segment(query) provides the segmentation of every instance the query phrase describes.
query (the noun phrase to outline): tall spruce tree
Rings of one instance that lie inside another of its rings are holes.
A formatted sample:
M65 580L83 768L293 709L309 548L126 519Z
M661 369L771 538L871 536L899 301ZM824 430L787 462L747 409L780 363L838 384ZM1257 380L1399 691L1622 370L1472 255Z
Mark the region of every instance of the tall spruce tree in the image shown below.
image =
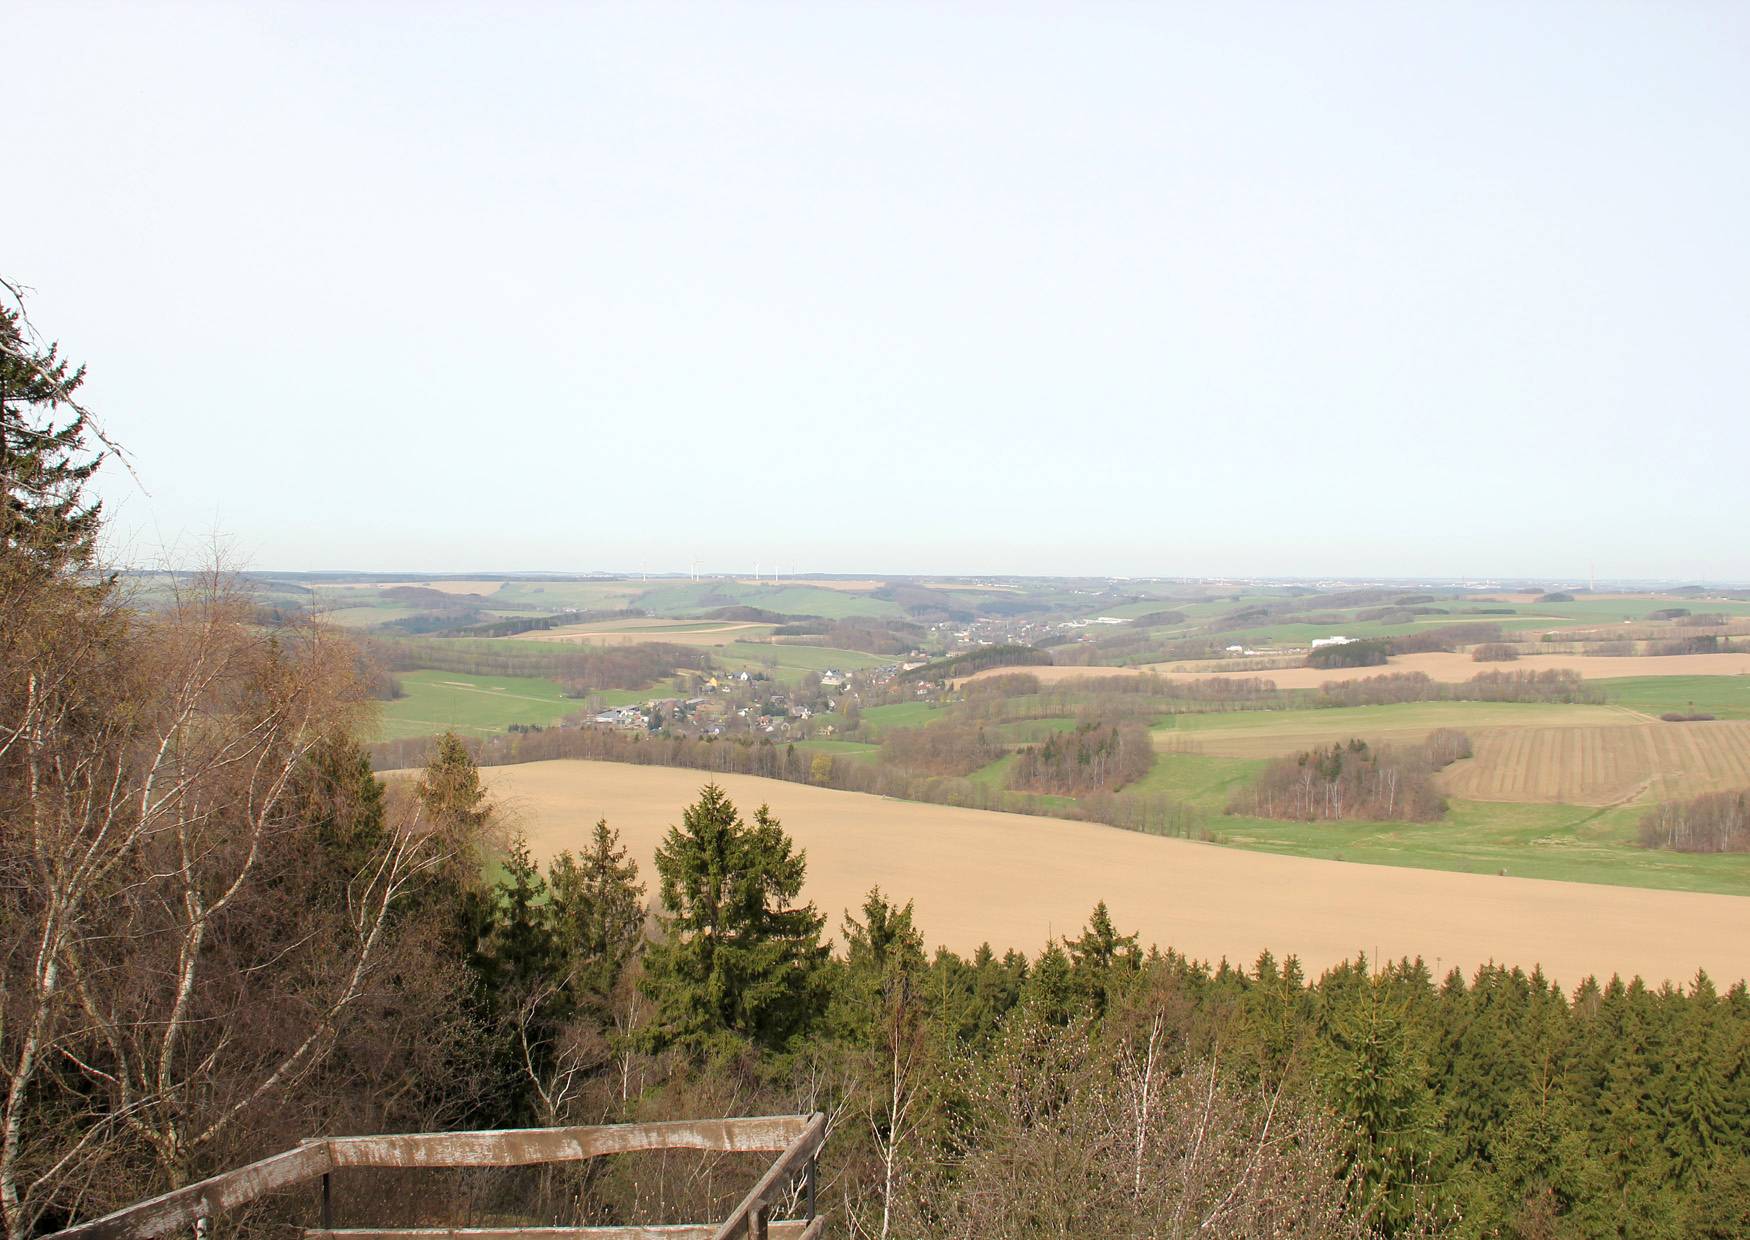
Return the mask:
M658 1022L651 1036L656 1045L677 1044L698 1051L726 1048L741 1040L767 1050L782 1049L823 1011L826 996L822 968L828 949L819 942L824 920L812 904L797 904L805 873L805 859L764 805L747 824L722 789L711 783L669 832L655 859L664 909L662 940L648 952L645 989L658 1006Z
M86 501L85 488L104 457L87 446L95 428L74 395L85 379L85 367L71 365L53 344L41 349L30 337L21 307L0 306L0 569L50 576L91 566L100 519L100 504Z
M599 1012L640 947L644 924L644 886L637 881L638 865L630 859L616 832L602 819L596 823L589 848L578 856L563 851L549 866L548 879L557 949L562 957L574 1005Z

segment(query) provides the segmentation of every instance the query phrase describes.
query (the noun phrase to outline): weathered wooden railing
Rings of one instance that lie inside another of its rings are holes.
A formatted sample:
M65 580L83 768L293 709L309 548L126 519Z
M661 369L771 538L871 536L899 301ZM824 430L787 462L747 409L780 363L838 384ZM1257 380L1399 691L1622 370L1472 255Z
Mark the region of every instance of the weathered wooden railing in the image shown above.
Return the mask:
M815 1196L817 1158L825 1140L824 1116L815 1114L578 1127L323 1138L304 1141L298 1147L59 1232L50 1240L156 1240L278 1191L320 1178L322 1226L305 1231L306 1240L732 1240L741 1234L761 1240L816 1240L824 1234L824 1217L817 1214ZM595 1227L334 1228L331 1173L342 1168L485 1168L582 1161L605 1155L674 1149L734 1153L777 1152L778 1157L722 1224L671 1224ZM774 1208L800 1174L803 1179L804 1218L773 1221Z

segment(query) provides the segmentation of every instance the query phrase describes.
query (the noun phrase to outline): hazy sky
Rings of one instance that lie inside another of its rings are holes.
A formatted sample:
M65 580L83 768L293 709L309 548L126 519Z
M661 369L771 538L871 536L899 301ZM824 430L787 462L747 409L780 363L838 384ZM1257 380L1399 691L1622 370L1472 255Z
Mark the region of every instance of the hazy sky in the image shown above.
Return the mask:
M189 557L218 534L256 568L728 569L1165 574L1458 574L1750 578L1750 12L1744 3L781 5L89 4L12 0L4 8L9 176L0 200L0 271L35 288L34 317L93 367L88 391L139 470L103 484L126 555Z

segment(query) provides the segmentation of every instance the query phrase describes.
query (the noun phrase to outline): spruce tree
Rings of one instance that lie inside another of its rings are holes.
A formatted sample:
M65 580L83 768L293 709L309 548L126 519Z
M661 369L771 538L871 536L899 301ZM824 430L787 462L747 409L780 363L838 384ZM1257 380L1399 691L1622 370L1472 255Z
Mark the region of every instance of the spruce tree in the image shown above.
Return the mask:
M103 460L103 452L90 450L86 441L94 432L89 416L74 398L86 375L84 366L73 367L53 344L42 350L29 338L22 310L0 305L0 571L52 577L91 566L100 519L100 504L85 501L85 487Z
M655 1045L676 1044L698 1051L729 1048L740 1040L768 1050L780 1050L811 1025L824 1008L822 969L828 949L819 942L824 920L812 904L797 904L805 874L805 859L764 805L755 813L753 824L745 823L722 789L712 783L683 814L681 826L671 828L655 859L665 914L661 919L664 938L648 951L645 989L658 1006L658 1023L651 1036Z
M1717 1031L1718 997L1705 971L1697 975L1675 1043L1664 1145L1671 1162L1671 1174L1680 1188L1693 1190L1729 1139L1729 1107L1723 1080L1729 1069Z
M644 886L637 881L638 867L620 843L619 836L603 819L596 823L589 848L579 856L563 851L549 866L548 880L556 940L576 1006L600 1011L640 947L644 923Z
M1080 937L1065 942L1074 968L1076 983L1096 1017L1104 1016L1111 1004L1119 987L1135 978L1141 966L1142 955L1136 934L1121 935L1117 932L1104 901L1099 901L1093 911L1088 925Z
M312 746L299 768L289 796L298 820L312 827L325 880L337 892L343 892L373 858L386 836L386 814L384 786L371 769L370 756L361 743L348 732L324 737Z

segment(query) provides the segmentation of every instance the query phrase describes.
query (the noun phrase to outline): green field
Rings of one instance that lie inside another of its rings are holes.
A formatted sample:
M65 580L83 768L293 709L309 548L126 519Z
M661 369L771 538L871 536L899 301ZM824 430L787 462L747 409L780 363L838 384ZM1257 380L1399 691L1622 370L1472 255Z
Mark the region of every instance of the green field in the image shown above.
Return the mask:
M565 697L558 684L541 678L479 676L424 670L401 674L399 678L405 697L383 703L374 739L382 740L431 735L451 729L461 735L484 736L506 731L513 724L547 726L582 708L581 701Z
M1601 808L1453 800L1446 818L1436 823L1288 822L1224 814L1229 798L1263 767L1263 760L1162 753L1148 775L1128 790L1170 795L1206 811L1208 831L1224 846L1351 862L1681 890L1750 894L1750 856L1686 854L1641 848L1634 842L1641 806Z
M1525 726L1603 726L1644 722L1642 718L1614 705L1437 701L1351 707L1187 713L1167 717L1154 730L1157 744L1169 748L1179 739L1201 745L1208 753L1226 752L1233 756L1256 757L1288 752L1356 737L1371 741L1417 741L1435 728L1479 728Z
M1277 853L1356 862L1546 879L1750 895L1750 854L1693 854L1639 848L1634 841L1640 809L1454 801L1446 818L1436 823L1296 823L1214 814L1207 825L1220 844Z
M856 671L884 665L893 660L860 652L825 647L761 642L735 642L708 652L715 661L731 671L762 670L787 683L798 683L808 674L831 670Z
M1002 743L1010 745L1030 744L1045 741L1050 735L1073 731L1076 726L1076 719L1067 717L1046 717L993 725L988 730L990 735Z
M1233 758L1196 754L1160 753L1146 776L1127 787L1125 791L1166 795L1202 808L1219 812L1224 809L1232 793L1248 783L1267 762L1262 759Z
M971 773L968 777L972 782L996 789L1006 788L1010 770L1017 759L1017 755L1010 753Z
M1701 676L1611 678L1597 680L1592 683L1604 692L1608 701L1656 716L1667 712L1710 713L1721 719L1750 719L1750 676Z
M821 753L871 761L879 757L879 746L872 743L824 738L818 738L794 742L796 750L807 753Z
M664 680L649 687L638 689L601 689L590 691L582 702L585 706L620 707L639 704L657 698L677 696L680 691L672 682Z
M884 729L918 727L944 717L944 710L941 706L926 702L903 702L890 705L871 707L861 712L862 728L875 737Z

